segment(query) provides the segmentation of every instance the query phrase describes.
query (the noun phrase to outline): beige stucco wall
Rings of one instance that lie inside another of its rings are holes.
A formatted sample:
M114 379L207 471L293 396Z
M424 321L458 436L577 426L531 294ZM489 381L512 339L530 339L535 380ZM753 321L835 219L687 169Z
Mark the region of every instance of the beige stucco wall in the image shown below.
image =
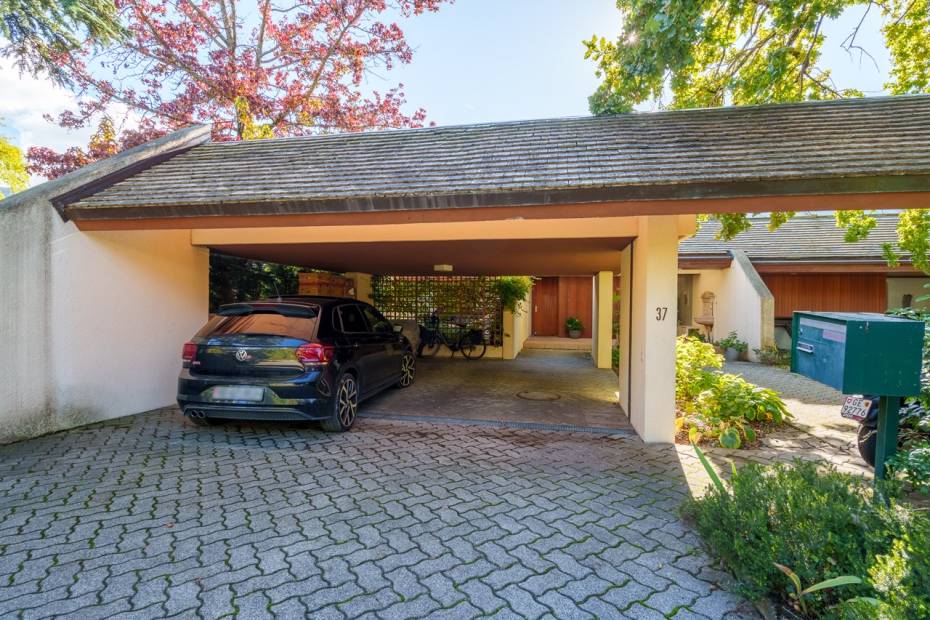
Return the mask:
M612 349L614 336L612 332L613 318L613 284L614 276L613 272L603 271L595 275L592 289L593 293L592 350L592 356L597 368L608 369L612 367Z
M915 300L920 297L930 295L930 288L924 288L924 285L930 284L930 278L910 277L888 277L886 281L887 287L887 297L888 309L892 309L901 307L902 299L905 294L910 294ZM930 300L912 303L912 307L930 310Z
M511 360L516 358L522 350L526 339L530 336L531 324L530 301L526 300L518 303L517 312L512 312L505 309L503 313L503 336L502 359Z
M206 320L208 309L208 252L191 246L189 230L80 233L73 224L63 222L47 203L38 202L0 213L1 269L4 319L0 326L0 340L11 344L0 362L0 440L32 435L173 404L182 345Z
M774 298L743 252L735 251L733 260L727 269L685 270L679 273L694 275L692 294L694 318L703 314L702 294L712 291L716 296L714 307L714 322L712 338L718 340L735 331L741 339L748 343L750 360L757 358L752 350L774 343ZM692 322L691 327L703 330L702 326Z
M620 366L621 390L629 390L629 417L634 428L645 442L670 443L674 441L675 400L675 351L677 304L677 251L679 239L678 219L674 216L645 216L640 218L639 235L632 246L630 287L627 296L630 301L629 355L627 361ZM625 371L629 371L629 382L626 386L622 379ZM624 328L624 311L621 315L621 333ZM621 268L626 267L626 259L621 256ZM626 357L621 350L621 361Z

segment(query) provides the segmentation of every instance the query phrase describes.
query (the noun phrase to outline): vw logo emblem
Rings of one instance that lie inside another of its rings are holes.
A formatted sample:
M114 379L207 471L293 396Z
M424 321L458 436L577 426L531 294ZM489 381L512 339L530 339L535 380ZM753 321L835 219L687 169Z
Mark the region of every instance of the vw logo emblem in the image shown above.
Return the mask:
M240 362L244 362L250 360L250 355L246 349L238 349L235 354L235 359Z

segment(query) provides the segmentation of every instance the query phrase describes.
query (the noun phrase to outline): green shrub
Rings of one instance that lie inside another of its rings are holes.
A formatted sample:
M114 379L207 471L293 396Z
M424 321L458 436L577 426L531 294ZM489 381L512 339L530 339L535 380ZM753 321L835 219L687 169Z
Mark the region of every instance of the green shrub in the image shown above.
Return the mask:
M565 326L567 331L583 331L584 327L582 322L578 318L574 317L568 317L565 322Z
M683 417L682 427L689 427L689 439L697 444L704 437L718 438L721 445L726 448L735 449L741 446L743 441L754 442L757 434L750 423L771 423L780 424L791 415L783 401L774 391L760 387L746 381L740 376L724 373L716 373L714 382L697 396L696 405L698 413Z
M684 506L684 515L694 522L710 553L725 562L737 579L739 592L753 600L772 595L788 602L790 593L796 589L789 578L776 567L776 563L791 567L802 583L807 584L846 575L862 577L868 583L812 593L807 600L808 613L813 617L875 617L876 607L860 602L845 603L846 598L875 597L887 618L924 618L930 594L930 536L927 518L894 504L890 508L875 500L869 488L862 480L833 470L819 471L817 464L798 461L792 465L766 467L756 464L745 465L732 475L729 490L711 485L703 498L692 500Z
M722 349L734 349L742 353L748 351L748 343L740 339L735 331L731 331L726 337L716 342L715 344Z
M723 364L723 357L716 352L713 346L692 337L683 336L678 338L676 345L676 400L679 416L676 421L677 428L688 432L689 440L698 444L705 439L717 439L722 446L729 448L739 448L744 441L753 442L756 438L756 432L752 424L772 423L779 424L791 417L783 401L774 391L759 387L736 375L718 372Z
M868 578L881 602L878 612L880 618L891 618L923 619L930 618L930 519L916 519L908 525L900 539L895 540L888 552L876 558L869 570Z
M502 307L507 310L516 314L519 312L519 304L527 299L532 289L533 283L533 278L528 276L502 276L495 281L494 288L496 293L500 298Z
M930 443L926 440L921 440L914 443L905 445L890 459L887 464L890 470L907 482L911 484L914 490L925 493L930 493Z
M693 412L696 405L696 399L699 394L710 387L716 380L715 370L723 367L723 357L715 351L714 346L692 337L682 336L676 340L676 399L679 409L686 412Z
M780 349L776 346L772 345L765 345L760 348L753 349L760 363L767 365L774 366L786 367L790 365L790 352L785 350Z

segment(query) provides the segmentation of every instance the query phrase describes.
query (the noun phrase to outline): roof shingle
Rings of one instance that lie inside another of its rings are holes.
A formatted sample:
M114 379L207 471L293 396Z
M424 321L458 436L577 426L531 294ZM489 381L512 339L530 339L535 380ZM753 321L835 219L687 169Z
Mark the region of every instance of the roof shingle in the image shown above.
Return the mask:
M768 217L750 217L751 228L730 241L722 241L715 238L720 229L720 223L713 221L703 223L694 237L682 241L679 247L679 256L686 257L721 255L733 250L742 250L754 262L806 261L821 262L860 260L865 261L884 261L882 247L884 243L897 243L896 227L898 219L897 214L880 214L876 216L877 225L864 240L852 243L844 242L844 229L838 227L832 214L818 215L797 215L774 231L768 231Z
M794 192L789 182L816 179L830 181L831 191L843 191L851 179L885 177L920 183L920 189L930 189L930 96L913 96L780 105L737 107L529 121L204 144L65 206L69 215L90 218L107 217L120 211L133 217L206 215L233 210L237 214L329 212L347 210L406 209L662 198L697 198L708 195L769 195ZM754 191L746 183L760 183Z

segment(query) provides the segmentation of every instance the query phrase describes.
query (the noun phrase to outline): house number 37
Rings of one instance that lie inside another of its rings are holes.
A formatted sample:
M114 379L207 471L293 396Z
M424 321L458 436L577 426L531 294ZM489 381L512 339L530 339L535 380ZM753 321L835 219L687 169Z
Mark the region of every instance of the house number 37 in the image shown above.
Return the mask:
M656 307L656 321L664 321L666 318L668 307Z

